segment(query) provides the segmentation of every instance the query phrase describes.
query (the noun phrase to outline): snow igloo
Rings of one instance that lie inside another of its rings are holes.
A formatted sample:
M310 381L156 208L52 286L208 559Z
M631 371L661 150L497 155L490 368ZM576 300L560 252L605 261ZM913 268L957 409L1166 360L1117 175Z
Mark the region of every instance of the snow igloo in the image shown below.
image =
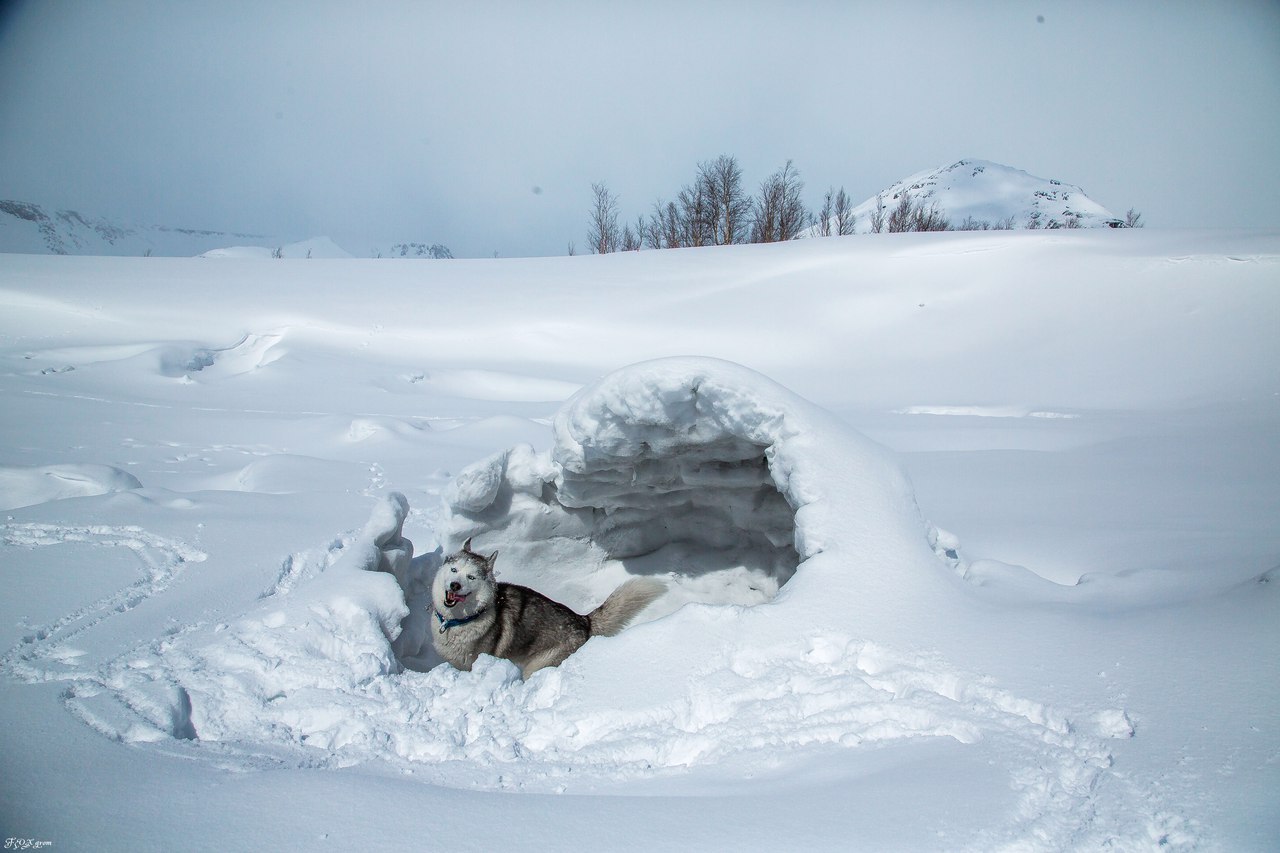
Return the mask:
M802 401L764 377L736 364L701 358L675 358L634 365L610 375L573 396L553 419L554 446L542 453L525 444L470 465L458 475L444 494L449 514L445 545L450 550L472 536L477 550L500 552L496 570L501 579L532 586L581 610L589 609L628 575L658 576L668 582L671 591L646 614L651 619L691 602L746 605L768 602L794 574L800 561L795 514L802 501L792 488L784 445L797 432L791 420Z

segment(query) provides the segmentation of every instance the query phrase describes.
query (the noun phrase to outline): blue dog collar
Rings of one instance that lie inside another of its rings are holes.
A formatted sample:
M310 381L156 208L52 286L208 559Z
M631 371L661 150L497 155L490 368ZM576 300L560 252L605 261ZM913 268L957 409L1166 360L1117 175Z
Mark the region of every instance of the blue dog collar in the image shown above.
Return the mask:
M460 619L447 619L437 610L433 608L433 612L438 621L440 622L439 633L444 634L448 629L466 624L475 620L485 613L486 609L483 608L470 616Z

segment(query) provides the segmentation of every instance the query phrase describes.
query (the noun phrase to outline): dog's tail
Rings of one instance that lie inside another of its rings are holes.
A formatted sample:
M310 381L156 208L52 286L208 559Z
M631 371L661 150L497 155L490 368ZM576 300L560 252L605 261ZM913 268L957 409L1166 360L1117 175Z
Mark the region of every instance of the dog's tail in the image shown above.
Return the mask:
M623 630L642 609L666 592L667 588L666 583L650 578L633 578L620 586L595 610L588 615L590 622L590 635L595 636L613 636Z

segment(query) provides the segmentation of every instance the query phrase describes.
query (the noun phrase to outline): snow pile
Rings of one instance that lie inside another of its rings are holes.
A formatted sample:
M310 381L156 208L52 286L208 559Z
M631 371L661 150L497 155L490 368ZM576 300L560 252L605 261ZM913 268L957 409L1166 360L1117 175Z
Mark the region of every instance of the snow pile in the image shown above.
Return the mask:
M396 495L378 504L366 528L331 543L327 548L297 557L272 591L234 622L194 627L177 638L156 642L150 655L127 655L108 664L98 678L79 680L67 699L69 709L106 736L130 742L149 742L170 738L285 745L306 744L317 728L346 726L342 696L401 669L390 644L408 613L398 580L407 576L413 545L399 535L408 506L402 496Z

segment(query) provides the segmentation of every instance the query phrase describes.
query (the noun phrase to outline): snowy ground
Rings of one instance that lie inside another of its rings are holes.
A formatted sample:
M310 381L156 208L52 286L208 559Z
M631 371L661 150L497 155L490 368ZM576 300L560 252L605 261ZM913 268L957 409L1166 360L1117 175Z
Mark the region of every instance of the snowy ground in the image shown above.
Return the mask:
M552 259L436 262L0 256L0 571L6 593L0 601L0 834L64 849L560 849L583 842L611 849L1275 849L1280 829L1273 798L1280 787L1280 571L1280 233L1101 231L867 236L775 245ZM673 585L639 625L523 682L506 662L488 661L469 674L433 666L421 598L440 548L467 536L502 551L498 572L587 610L627 573L658 574Z

